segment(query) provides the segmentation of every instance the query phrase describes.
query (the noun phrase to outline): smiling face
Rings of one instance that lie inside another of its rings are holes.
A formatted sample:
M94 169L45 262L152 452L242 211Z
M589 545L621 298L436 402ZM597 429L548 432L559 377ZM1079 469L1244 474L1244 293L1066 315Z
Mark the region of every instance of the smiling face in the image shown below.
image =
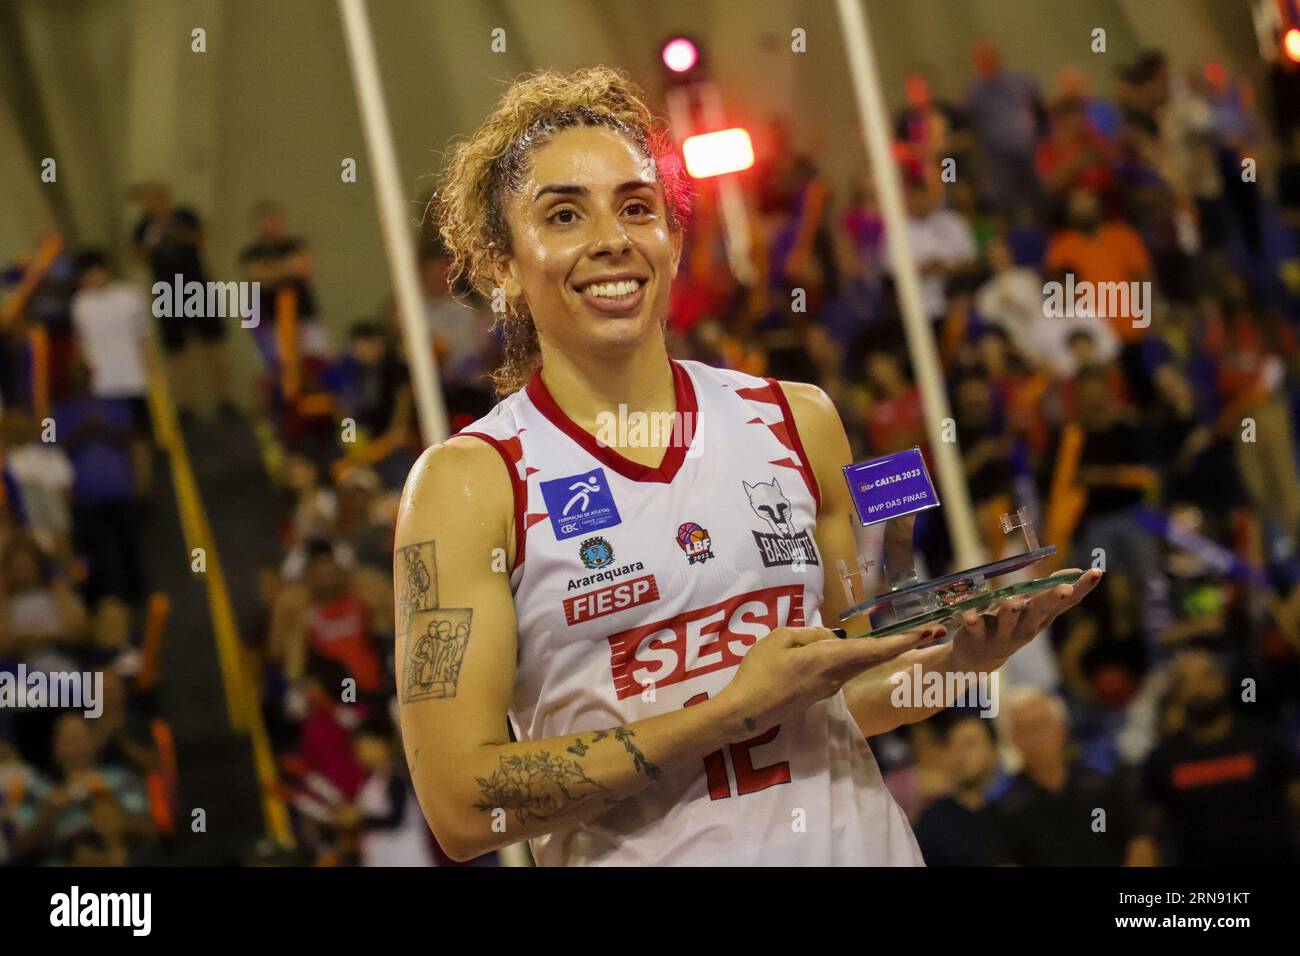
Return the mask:
M505 215L511 234L511 253L498 269L498 280L510 301L522 298L531 314L544 349L555 348L567 354L588 353L611 355L629 352L659 332L683 244L680 230L670 229L665 200L652 163L627 139L609 128L580 126L559 131L535 151L521 188L506 198Z

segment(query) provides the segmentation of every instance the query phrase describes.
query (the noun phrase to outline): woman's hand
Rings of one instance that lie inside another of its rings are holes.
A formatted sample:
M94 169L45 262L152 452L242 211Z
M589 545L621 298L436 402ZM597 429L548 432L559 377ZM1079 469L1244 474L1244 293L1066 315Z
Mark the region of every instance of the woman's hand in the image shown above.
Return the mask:
M718 697L738 725L727 730L740 738L776 725L787 717L801 713L813 704L836 694L844 684L864 671L892 660L921 643L942 635L942 626L935 626L884 638L839 639L833 631L823 627L777 628L758 641L745 655L731 681Z
M1095 569L1086 573L1073 584L1064 583L1029 598L1015 597L998 601L981 612L971 611L956 616L948 623L954 633L949 652L947 671L987 672L999 669L1008 658L1031 640L1060 614L1076 604L1094 588L1102 577L1102 572ZM1053 577L1075 573L1080 569L1067 569L1055 573Z

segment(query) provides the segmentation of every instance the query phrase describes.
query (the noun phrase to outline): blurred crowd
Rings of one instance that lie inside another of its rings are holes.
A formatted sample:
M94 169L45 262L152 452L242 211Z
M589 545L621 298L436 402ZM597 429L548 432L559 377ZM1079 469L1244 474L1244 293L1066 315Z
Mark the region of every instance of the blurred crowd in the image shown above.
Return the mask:
M1300 486L1296 423L1300 408L1300 110L1278 82L1270 110L1257 107L1253 85L1213 61L1179 73L1155 50L1124 63L1103 92L1073 66L1044 82L1005 67L995 44L978 43L965 95L950 102L935 96L925 69L910 70L893 133L925 317L934 333L979 532L991 558L1019 549L1002 534L1000 516L1023 508L1066 566L1106 568L1100 590L1011 661L996 720L954 710L872 742L931 864L1156 864L1294 861L1300 806ZM250 331L203 316L157 320L157 375L149 375L149 303L103 252L49 247L9 273L0 368L5 488L0 563L0 665L107 669L105 718L0 712L0 860L117 863L151 858L168 840L176 763L152 698L157 669L149 637L165 624L166 596L151 593L140 554L156 458L148 388L165 372L183 423L199 413L235 416L224 354L227 335L251 334L263 363L252 411L279 501L278 562L258 569L261 605L243 633L300 850L293 860L321 865L447 864L415 805L394 723L392 540L400 485L421 447L402 340L391 301L348 324L324 313L309 240L294 233L281 205L267 200L254 209L238 278L261 283L260 324ZM700 183L668 318L673 355L821 385L840 409L857 460L915 446L932 451L909 356L875 184L865 171L839 189L774 121L769 154L744 177L755 283L738 281L709 182ZM430 229L417 251L428 336L454 432L488 411L495 401L485 378L501 354L488 303L447 283L447 258ZM152 281L207 280L202 219L158 183L137 190L141 214L130 243ZM953 568L942 512L927 511L917 521L918 560L932 576ZM1136 283L1118 310L1075 302L1077 284ZM1070 304L1049 315L1049 283L1060 283Z

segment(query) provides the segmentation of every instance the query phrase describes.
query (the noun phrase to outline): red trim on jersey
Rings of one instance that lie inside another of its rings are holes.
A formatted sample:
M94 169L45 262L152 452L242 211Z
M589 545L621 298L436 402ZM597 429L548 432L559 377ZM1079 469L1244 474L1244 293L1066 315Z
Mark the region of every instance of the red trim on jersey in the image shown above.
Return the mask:
M771 378L766 378L769 384L782 413L792 445L792 449L798 457L800 471L814 499L817 511L820 511L821 501L819 486L800 437L794 416L778 380Z
M525 481L519 477L517 463L522 455L512 456L504 442L482 432L462 431L457 434L481 439L496 449L505 464L511 483L514 506L515 527L517 539L513 567L517 569L524 562L524 549L528 525L525 519L525 511L527 500L527 486ZM521 448L517 435L512 442Z
M610 447L601 445L591 434L570 419L558 405L543 382L539 368L526 387L526 392L537 408L546 418L587 452L603 464L629 480L642 482L671 483L681 466L688 450L681 441L672 441L658 467L652 467L629 460ZM698 428L698 406L696 393L689 375L680 363L670 360L673 375L676 406L673 435L693 435ZM690 428L684 427L679 418L684 414L689 415Z

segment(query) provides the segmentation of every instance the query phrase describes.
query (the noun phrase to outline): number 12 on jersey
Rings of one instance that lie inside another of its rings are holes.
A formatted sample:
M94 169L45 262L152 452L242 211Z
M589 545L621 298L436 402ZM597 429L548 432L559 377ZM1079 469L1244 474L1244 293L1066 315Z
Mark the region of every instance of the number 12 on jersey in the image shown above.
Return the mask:
M780 724L755 737L728 745L736 780L736 793L741 796L757 792L777 785L789 783L791 779L788 761L783 761L764 767L754 767L750 752L752 748L769 743L779 735ZM704 756L704 760L709 797L713 800L725 799L732 796L724 754L721 749ZM688 707L708 699L708 693L700 693L686 701L684 706Z

